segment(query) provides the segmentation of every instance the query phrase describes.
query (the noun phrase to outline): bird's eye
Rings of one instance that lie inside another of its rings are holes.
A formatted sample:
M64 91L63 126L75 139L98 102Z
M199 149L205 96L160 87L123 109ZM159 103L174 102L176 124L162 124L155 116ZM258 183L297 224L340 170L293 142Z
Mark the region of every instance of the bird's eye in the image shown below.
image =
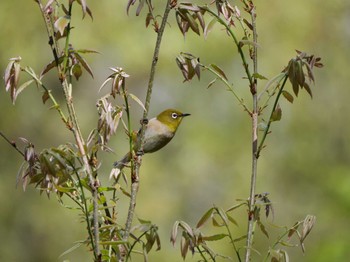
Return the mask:
M176 113L172 113L171 116L174 120L175 119L178 117L178 114Z

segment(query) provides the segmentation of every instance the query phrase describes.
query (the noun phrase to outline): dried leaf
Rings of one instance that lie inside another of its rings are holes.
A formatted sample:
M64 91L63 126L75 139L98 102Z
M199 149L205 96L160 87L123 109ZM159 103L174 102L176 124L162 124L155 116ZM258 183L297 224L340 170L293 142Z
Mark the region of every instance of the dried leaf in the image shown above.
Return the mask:
M309 94L311 98L313 97L312 94L312 92L308 83L305 81L303 85L303 86L305 89Z
M176 221L173 226L171 234L170 240L173 245L175 245L177 235L178 231L179 223L181 222L177 221Z
M65 28L67 27L70 22L70 16L66 15L61 17L60 17L55 21L54 26L56 30L60 32L61 35L65 34L64 33Z
M22 84L21 86L17 88L15 94L13 98L13 103L15 103L15 99L16 101L18 95L28 86L33 82L34 82L33 78L32 80L30 80Z
M147 111L144 105L140 99L136 96L130 93L127 95L129 96L142 107L144 111Z
M56 63L56 61L54 60L52 61L47 65L45 67L41 73L40 76L40 78L49 71L53 68L57 66ZM64 60L64 56L62 56L58 58L58 64L61 64Z

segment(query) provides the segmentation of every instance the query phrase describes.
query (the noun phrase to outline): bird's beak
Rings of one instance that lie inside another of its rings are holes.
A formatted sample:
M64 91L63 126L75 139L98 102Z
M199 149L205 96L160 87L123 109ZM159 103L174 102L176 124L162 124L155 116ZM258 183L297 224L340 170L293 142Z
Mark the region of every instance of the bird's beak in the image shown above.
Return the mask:
M186 113L182 113L181 116L182 117L190 116L192 114Z

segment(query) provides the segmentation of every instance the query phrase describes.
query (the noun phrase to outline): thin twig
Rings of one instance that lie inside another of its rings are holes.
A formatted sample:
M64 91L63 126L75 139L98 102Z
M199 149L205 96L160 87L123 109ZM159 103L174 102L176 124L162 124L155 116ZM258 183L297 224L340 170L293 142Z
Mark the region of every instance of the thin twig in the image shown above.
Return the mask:
M272 121L272 117L275 110L278 104L279 99L283 91L285 85L288 78L288 77L287 73L284 78L283 82L280 88L273 105L270 115L269 120L265 129L261 140L258 147L257 152L257 158L259 157L262 149L263 149L265 140L270 130L270 128Z
M25 157L25 154L17 147L15 142L11 141L0 131L0 136L4 138L4 140L10 144L14 149L24 157Z
M253 99L252 125L252 169L250 189L249 204L248 223L245 261L248 262L251 260L251 253L253 241L255 224L256 218L254 217L255 201L255 194L257 178L257 169L258 159L257 155L258 149L258 109L257 86L257 78L253 76L253 84L251 87L251 91ZM257 40L256 19L255 6L251 6L250 12L253 30L253 40L254 44L253 51L253 61L254 75L258 75L257 52Z
M169 13L171 9L171 5L170 4L171 0L168 0L166 4L165 10L163 16L161 25L157 33L157 39L153 56L150 73L148 86L145 103L145 110L143 114L143 119L147 119L149 110L152 93L154 77L159 55L160 47L163 35L167 21ZM142 156L137 156L136 161L132 164L131 177L132 184L131 185L131 195L129 208L125 228L125 232L123 238L124 242L128 240L133 219L135 210L136 202L136 198L139 187L139 169L141 164ZM145 125L142 125L140 138L141 150L144 142ZM130 161L134 161L133 157Z

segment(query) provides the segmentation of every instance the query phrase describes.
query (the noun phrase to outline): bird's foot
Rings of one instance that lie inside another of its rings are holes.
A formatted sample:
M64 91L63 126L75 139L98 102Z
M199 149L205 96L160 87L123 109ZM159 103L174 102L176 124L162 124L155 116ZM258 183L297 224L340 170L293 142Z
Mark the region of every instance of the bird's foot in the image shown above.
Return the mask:
M149 122L150 121L146 118L144 118L140 120L140 124L143 125L147 125Z
M136 156L140 156L144 155L144 151L142 150L137 150L136 152Z

